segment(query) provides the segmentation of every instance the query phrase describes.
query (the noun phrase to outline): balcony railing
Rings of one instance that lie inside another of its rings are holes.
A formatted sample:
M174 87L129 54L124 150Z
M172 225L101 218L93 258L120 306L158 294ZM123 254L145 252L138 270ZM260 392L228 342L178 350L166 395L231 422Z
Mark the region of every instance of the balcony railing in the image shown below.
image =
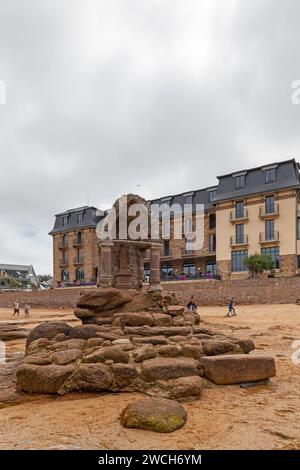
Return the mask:
M78 239L77 237L73 238L72 243L72 245L75 247L81 246L83 245L83 241L82 237L81 239Z
M68 243L67 241L63 242L65 241L59 241L58 246L59 249L68 249Z
M248 220L248 209L244 208L243 210L236 212L235 210L230 212L230 222L233 223Z
M278 203L274 203L272 206L268 207L265 205L259 207L259 217L263 219L270 217L271 218L278 217L279 215L279 205Z
M60 264L59 262L61 268L66 267L67 267L69 263L68 259L64 259L60 260Z
M273 231L271 232L261 232L259 235L259 242L262 243L267 243L274 242L278 243L279 241L279 232L277 231Z
M73 264L78 265L84 264L83 263L83 257L81 256L79 257L75 257L73 260Z
M248 245L248 235L245 235L245 234L241 236L231 236L230 239L230 246L239 246Z
M176 281L192 280L197 279L205 279L209 280L212 279L219 280L220 276L216 274L210 273L203 274L201 273L196 273L194 274L174 274L166 276L165 277L162 273L161 278L161 282Z
M191 256L195 254L195 250L191 249L186 249L184 248L181 253L182 253L182 256Z

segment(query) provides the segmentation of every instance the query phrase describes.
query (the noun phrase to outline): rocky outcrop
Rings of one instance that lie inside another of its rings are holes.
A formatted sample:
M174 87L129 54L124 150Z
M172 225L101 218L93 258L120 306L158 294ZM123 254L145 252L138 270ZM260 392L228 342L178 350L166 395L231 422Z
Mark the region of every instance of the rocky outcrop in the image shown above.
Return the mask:
M195 312L185 312L184 307L178 306L172 294L154 293L150 295L130 293L111 288L93 290L81 296L78 305L84 324L73 327L61 322L43 324L32 330L27 340L26 353L17 370L18 389L26 392L63 394L74 391L104 391L123 392L138 391L150 396L181 400L199 398L203 387L203 375L209 380L218 384L235 383L262 380L275 374L270 358L259 361L256 356L247 356L254 348L254 343L249 339L241 340L225 336L213 330L200 326ZM131 311L132 305L146 308L141 311Z
M221 385L236 384L259 381L267 379L276 375L275 361L273 357L266 356L246 355L223 355L225 356L207 357L203 357L200 361L199 365L203 368L204 375L210 380L216 384Z
M28 330L26 330L17 326L6 324L8 325L0 325L0 340L3 341L11 341L19 339L27 338L28 334Z
M134 428L147 430L162 433L167 433L172 432L182 427L186 423L187 417L187 412L179 403L173 400L158 398L150 398L146 399L137 400L127 406L123 411L121 417L121 422L124 427L129 428Z

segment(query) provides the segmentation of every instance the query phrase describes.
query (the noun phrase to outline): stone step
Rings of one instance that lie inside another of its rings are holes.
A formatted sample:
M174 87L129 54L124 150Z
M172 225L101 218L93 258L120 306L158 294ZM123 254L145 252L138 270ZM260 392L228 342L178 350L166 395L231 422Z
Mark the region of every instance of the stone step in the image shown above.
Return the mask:
M183 336L188 336L192 331L192 327L159 327L142 326L138 327L125 327L123 332L127 335L132 336L176 336L178 335Z
M264 380L276 375L275 361L273 357L267 356L245 355L221 355L223 356L203 357L199 362L200 367L203 368L204 374L207 378L216 384L221 385L237 384Z
M197 367L197 363L194 359L160 358L156 358L154 359L150 359L143 362L141 373L141 379L146 382L150 382L158 380L165 380L176 379L181 377L194 376L198 375Z

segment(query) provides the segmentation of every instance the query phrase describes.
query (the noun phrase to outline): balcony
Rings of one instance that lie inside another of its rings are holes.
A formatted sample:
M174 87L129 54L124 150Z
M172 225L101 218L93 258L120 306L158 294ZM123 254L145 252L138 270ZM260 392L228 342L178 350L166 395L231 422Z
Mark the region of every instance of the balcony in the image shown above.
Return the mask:
M280 204L276 203L271 207L267 207L264 205L259 207L259 215L260 219L265 220L270 218L271 219L279 217L279 205Z
M73 264L76 265L82 265L83 263L83 256L79 256L81 257L75 257L73 260Z
M237 213L236 211L231 211L230 213L230 217L229 219L232 224L236 223L240 223L248 221L248 209L244 208L242 212L241 210L241 213Z
M81 239L79 239L76 237L74 238L73 238L72 242L72 246L75 247L81 247L83 245L83 241L82 237Z
M68 259L62 259L59 264L60 268L64 268L68 267L69 261L68 263Z
M278 244L279 242L279 233L278 231L274 231L272 232L261 232L259 235L259 243L262 244L268 244L270 243L275 244L273 243Z
M183 248L181 253L182 255L182 257L190 257L195 255L195 250L191 249L187 249Z
M248 235L244 235L242 236L237 237L235 236L231 236L230 239L230 246L233 247L238 247L247 246L248 244Z
M59 241L58 246L58 247L60 250L64 250L68 249L68 244L67 242Z

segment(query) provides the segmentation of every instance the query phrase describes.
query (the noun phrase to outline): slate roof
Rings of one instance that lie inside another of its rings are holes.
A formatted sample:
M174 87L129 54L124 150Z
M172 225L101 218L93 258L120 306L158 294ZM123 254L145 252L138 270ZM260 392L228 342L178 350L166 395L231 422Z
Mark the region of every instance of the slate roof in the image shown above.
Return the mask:
M257 194L269 192L270 193L283 189L290 188L300 188L299 165L294 159L284 161L260 166L255 168L243 170L218 177L219 182L215 202L228 199L234 199ZM275 182L273 183L265 183L265 169L275 168L276 173ZM235 177L242 174L245 174L245 185L243 189L235 189Z
M57 233L67 232L71 230L79 230L82 228L95 228L100 220L104 217L106 213L94 207L84 206L83 207L72 209L56 215L54 228L50 233L50 235ZM82 221L80 222L77 221L77 214L82 213ZM63 220L64 216L68 216L68 221L66 225L63 224Z

